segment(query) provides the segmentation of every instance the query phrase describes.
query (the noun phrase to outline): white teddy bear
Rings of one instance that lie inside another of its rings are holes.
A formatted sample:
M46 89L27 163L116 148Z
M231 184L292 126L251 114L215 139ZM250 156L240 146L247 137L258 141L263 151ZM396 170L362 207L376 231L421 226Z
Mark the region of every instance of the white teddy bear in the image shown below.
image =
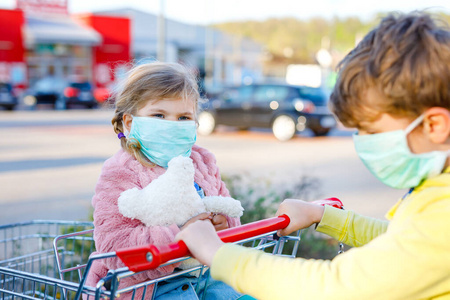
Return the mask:
M175 223L180 227L193 217L204 212L210 212L223 214L232 217L238 217L242 216L244 210L239 201L230 197L212 196L208 196L201 198L194 185L194 176L195 172L192 160L188 157L179 156L172 159L168 164L167 171L141 190L134 188L122 192L118 200L118 206L120 213L126 217L139 220L147 226L167 226ZM194 266L192 262L184 261L181 267L184 269Z

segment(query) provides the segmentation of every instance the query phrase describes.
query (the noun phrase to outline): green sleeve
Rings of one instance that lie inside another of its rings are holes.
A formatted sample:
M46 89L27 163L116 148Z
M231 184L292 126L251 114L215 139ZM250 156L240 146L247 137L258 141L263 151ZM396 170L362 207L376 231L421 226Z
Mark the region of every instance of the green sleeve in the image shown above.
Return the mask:
M339 209L329 206L325 206L324 214L321 221L318 225L316 229L318 231L328 235L350 246L358 247L366 244L381 234L385 232L389 223L388 221L379 220L374 218L366 217L356 214L352 211Z

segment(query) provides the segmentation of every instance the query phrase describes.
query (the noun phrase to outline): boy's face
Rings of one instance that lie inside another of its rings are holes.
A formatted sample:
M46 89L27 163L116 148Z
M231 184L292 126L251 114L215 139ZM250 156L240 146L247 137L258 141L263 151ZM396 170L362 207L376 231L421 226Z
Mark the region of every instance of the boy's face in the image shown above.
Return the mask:
M358 134L361 135L381 133L390 131L401 130L405 130L414 120L414 118L396 116L386 113L381 113L377 119L373 121L363 121L359 123L358 130ZM429 132L427 133L422 123L420 124L410 132L407 136L408 145L412 153L423 153L437 150L446 151L449 146L446 143L442 144L437 144L430 139ZM367 103L376 103L379 101L390 101L386 99L380 99L382 96L373 89L367 89L366 95ZM385 142L389 144L389 141Z
M363 135L380 133L398 130L404 130L415 120L407 117L397 117L386 113L382 113L379 118L374 121L370 122L366 122L364 121L360 123L360 127L358 129L358 134ZM423 127L424 126L420 125L407 135L408 144L411 152L416 153L422 153L429 152L435 150L435 145L430 141L426 137L423 131ZM387 144L391 141L386 141Z

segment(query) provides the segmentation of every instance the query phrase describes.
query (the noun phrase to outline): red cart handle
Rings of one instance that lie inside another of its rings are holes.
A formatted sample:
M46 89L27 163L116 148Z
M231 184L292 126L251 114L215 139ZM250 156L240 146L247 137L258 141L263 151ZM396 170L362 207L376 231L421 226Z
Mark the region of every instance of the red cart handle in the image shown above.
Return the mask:
M122 249L116 251L116 254L131 271L137 272L149 269L155 269L160 265L170 260L182 257L189 255L189 251L183 240L166 245L149 245L138 247ZM230 228L217 232L221 240L226 243L239 241L248 238L284 228L288 225L290 221L289 217L285 215L262 220L231 228Z
M131 271L136 272L157 268L162 264L171 260L189 255L189 250L183 241L179 241L171 244L157 246L153 244L117 250L116 254ZM281 216L266 219L219 231L217 233L220 239L226 243L235 242L277 230L285 228L289 225L290 220L287 215L279 215ZM331 199L319 200L321 205L329 204L338 208L339 202L342 207L342 202L336 198L329 198Z

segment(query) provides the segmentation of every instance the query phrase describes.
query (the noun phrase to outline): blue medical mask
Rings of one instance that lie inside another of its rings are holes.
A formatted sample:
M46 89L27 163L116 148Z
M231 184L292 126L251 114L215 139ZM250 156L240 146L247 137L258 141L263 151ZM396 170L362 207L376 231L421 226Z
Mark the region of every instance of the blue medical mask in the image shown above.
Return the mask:
M356 151L367 168L381 181L388 186L401 189L415 187L420 184L423 180L437 175L441 173L450 152L436 151L418 154L415 154L410 151L407 140L407 135L423 121L425 115L421 115L404 130L399 130L375 134L363 135L353 134Z
M136 139L141 145L141 151L150 161L164 168L168 168L168 162L173 158L180 155L186 157L190 156L192 147L195 143L196 139L196 125L195 121L171 121L149 117L136 117L134 115L129 135L126 137Z

